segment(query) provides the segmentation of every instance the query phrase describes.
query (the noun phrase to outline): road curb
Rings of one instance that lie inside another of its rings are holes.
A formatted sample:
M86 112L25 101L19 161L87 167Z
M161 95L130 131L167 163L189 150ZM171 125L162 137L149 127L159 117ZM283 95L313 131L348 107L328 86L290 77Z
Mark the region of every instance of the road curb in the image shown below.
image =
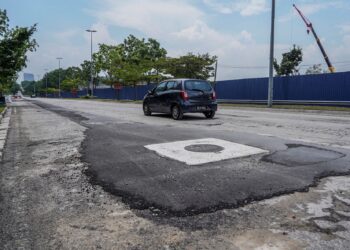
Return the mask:
M6 108L1 112L0 117L0 162L2 161L3 151L6 142L8 131L10 119L10 116L7 115L8 107L4 107Z

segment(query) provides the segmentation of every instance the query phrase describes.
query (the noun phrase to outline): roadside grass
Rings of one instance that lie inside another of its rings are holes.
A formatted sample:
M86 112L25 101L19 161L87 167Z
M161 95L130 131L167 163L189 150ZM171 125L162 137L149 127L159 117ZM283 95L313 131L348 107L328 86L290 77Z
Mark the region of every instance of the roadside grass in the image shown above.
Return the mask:
M350 107L327 106L307 105L273 105L272 109L279 109L300 110L321 111L337 111L350 112ZM129 103L142 104L142 100L133 101L135 100L114 100L110 99L88 98L66 98L64 99L73 100L95 101L103 102L122 103ZM226 109L233 108L255 108L268 109L268 107L264 104L237 104L219 103L219 107L222 108Z
M4 111L2 110L4 110L6 106L4 105L0 105L0 113Z

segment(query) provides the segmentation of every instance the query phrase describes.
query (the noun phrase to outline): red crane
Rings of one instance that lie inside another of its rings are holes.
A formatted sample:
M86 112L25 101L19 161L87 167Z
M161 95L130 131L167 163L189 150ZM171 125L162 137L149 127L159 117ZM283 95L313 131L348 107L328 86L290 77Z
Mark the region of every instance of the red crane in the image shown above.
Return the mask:
M328 68L331 73L335 73L335 69L331 63L321 42L314 29L312 24L296 6L294 3L293 6L297 11L305 23L307 27L307 31L308 35L310 32L311 31L316 40L317 43L320 49L327 64Z

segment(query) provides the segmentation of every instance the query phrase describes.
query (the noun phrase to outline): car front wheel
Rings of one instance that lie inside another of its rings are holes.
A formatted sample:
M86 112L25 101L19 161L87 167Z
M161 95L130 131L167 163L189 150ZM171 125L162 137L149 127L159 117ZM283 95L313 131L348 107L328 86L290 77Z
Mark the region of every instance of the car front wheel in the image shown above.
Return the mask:
M215 114L215 111L207 111L209 112L204 112L204 114L206 118L210 119L214 118Z
M183 113L179 106L178 105L174 105L176 106L173 106L171 111L172 117L175 120L181 120L183 117Z
M151 116L152 113L150 109L148 104L146 102L143 106L144 115L147 116Z

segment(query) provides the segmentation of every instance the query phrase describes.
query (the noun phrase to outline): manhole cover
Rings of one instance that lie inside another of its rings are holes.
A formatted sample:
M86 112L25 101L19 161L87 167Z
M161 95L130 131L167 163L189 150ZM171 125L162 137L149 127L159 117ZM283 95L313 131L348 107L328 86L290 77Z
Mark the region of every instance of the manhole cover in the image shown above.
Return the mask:
M185 147L184 149L188 151L194 152L211 153L216 153L220 152L225 149L224 148L220 146L216 145L208 144L198 144L194 145L190 145Z

